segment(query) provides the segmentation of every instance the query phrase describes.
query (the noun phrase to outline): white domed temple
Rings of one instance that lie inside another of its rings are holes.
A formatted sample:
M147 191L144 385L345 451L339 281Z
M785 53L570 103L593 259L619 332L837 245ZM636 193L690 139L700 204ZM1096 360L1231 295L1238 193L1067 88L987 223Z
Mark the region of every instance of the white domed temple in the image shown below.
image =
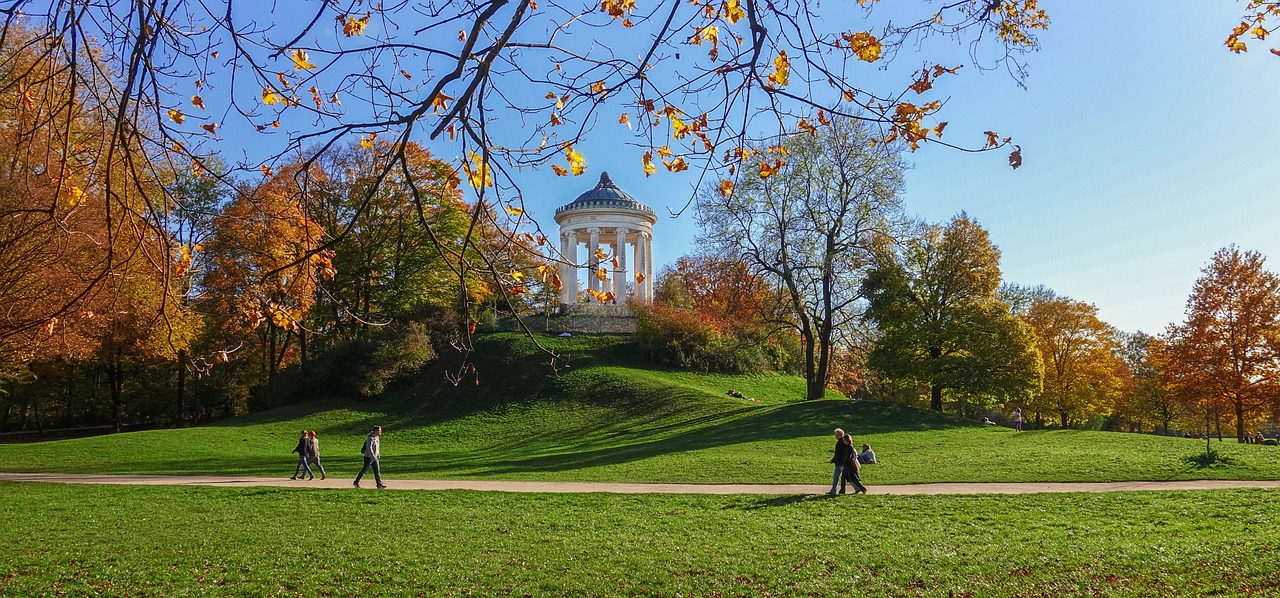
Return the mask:
M651 302L653 294L652 247L652 228L658 220L653 209L639 202L615 185L605 171L595 188L582 193L572 202L557 209L554 218L560 228L561 254L565 261L560 267L561 290L560 301L562 310L581 302L604 304L623 304L629 301ZM586 290L579 296L579 273L586 267ZM585 244L585 261L580 258L579 249Z

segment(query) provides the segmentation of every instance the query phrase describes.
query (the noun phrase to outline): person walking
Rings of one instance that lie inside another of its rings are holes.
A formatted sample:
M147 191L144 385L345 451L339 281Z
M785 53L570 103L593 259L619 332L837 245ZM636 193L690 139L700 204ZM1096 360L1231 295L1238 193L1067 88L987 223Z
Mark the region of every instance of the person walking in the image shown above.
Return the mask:
M843 444L847 446L846 452L847 458L841 479L839 493L842 494L846 493L846 481L854 487L854 494L860 493L865 494L868 490L862 483L860 479L860 465L854 448L852 442L851 435L847 434L842 439Z
M849 458L852 451L852 447L844 442L845 432L840 428L835 428L834 433L836 442L833 456L830 462L834 465L833 481L830 491L826 494L834 496L837 492L837 487L841 480L846 463Z
M306 430L302 430L297 444L293 452L298 454L299 458L297 466L293 475L290 479L295 480L302 476L298 475L304 470L309 479L313 479L314 477L308 463L309 444L309 438Z
M362 453L364 456L364 464L361 470L353 482L353 487L360 488L359 484L361 479L371 467L375 478L377 489L382 489L386 487L381 481L380 476L380 436L382 432L381 426L375 425L372 430L368 435L362 447Z
M320 470L321 474L321 479L325 480L327 476L320 460L319 444L316 432L313 430L308 433L308 460Z
M1019 407L1015 409L1013 416L1015 431L1022 431L1022 413Z

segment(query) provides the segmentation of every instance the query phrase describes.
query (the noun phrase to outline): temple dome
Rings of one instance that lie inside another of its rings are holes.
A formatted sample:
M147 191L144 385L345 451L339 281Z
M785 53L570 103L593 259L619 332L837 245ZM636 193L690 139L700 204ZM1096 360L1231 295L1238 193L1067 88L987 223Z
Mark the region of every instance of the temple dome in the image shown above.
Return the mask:
M629 194L619 188L612 180L607 172L602 172L599 182L595 187L581 194L572 202L557 209L555 214L582 209L619 209L640 211L651 215L655 213L652 208L638 202Z

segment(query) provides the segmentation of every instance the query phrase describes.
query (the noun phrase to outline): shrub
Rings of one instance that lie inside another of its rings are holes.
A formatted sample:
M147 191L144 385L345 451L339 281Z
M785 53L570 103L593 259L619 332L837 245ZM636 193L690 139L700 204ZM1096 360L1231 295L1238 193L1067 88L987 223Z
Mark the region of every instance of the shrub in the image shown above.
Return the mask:
M632 306L638 317L636 336L637 345L652 361L680 368L735 373L782 369L791 361L789 352L779 343L767 342L748 336L738 336L726 333L718 323L697 312L660 305Z

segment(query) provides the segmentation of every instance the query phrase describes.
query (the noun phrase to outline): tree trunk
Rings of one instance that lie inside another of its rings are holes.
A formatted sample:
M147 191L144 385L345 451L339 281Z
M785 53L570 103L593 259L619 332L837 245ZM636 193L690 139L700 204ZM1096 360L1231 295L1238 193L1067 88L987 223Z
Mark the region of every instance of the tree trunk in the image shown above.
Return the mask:
M931 385L931 390L930 409L940 413L944 411L944 406L942 400L942 392L943 388L938 382L933 381ZM930 362L935 365L940 358L942 351L940 347L930 347L928 351Z
M177 377L177 425L180 427L185 426L186 416L186 371L185 367L186 359L186 349L179 349L177 355L177 364L178 368Z
M1243 413L1243 407L1241 403L1236 403L1235 407L1237 434L1237 439L1238 443L1245 443L1245 433Z
M122 431L122 393L124 369L118 349L112 349L107 365L108 382L111 395L111 415L113 431L118 433Z

